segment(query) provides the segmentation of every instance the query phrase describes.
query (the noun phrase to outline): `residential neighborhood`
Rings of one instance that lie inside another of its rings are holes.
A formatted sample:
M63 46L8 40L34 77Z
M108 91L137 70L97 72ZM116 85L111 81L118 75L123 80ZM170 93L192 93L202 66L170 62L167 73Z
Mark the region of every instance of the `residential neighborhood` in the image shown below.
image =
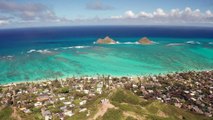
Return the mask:
M146 76L130 77L113 77L109 76L87 77L76 78L74 77L63 80L59 80L36 82L32 82L16 83L5 85L1 85L0 90L0 103L1 107L11 106L15 109L24 113L25 114L30 114L35 112L39 112L45 120L51 120L54 116L62 120L63 120L76 114L86 112L89 117L91 112L87 107L87 104L91 101L97 96L106 93L110 94L110 90L111 91L118 88L123 88L128 90L139 96L144 99L151 100L157 100L161 102L170 104L180 108L187 109L196 113L204 115L212 118L213 112L213 71L199 71L201 72L189 71L191 72L179 73L175 73L163 75ZM103 103L107 103L109 99L102 99L101 102Z

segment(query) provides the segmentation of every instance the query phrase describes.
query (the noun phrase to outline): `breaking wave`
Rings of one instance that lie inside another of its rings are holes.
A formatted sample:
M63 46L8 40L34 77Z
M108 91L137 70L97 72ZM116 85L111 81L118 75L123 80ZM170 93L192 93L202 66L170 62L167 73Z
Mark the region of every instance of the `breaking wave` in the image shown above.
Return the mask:
M29 53L35 53L33 52L44 54L51 54L52 52L47 49L42 50L38 50L32 49L26 52Z
M54 52L47 49L41 50L32 49L26 52L29 54L32 53L37 53L46 54L50 54ZM72 48L78 49L87 48L91 46L72 46L70 47L64 47L51 49L55 51L63 49L65 50L68 49L74 49Z
M116 41L116 43L110 43L113 44L140 44L137 42L122 42ZM93 44L98 44L95 42L93 42Z
M120 43L123 44L140 44L137 42L123 42L125 43Z
M196 41L188 41L185 43L190 44L202 44L200 42Z
M73 46L68 48L77 48L75 49L87 48L91 46Z
M34 49L32 49L26 52L29 53L36 52L36 50Z
M170 43L165 46L182 46L186 44L183 43Z
M66 50L67 49L73 49L74 48L78 49L87 48L91 46L71 46L69 47L63 47L62 49ZM56 48L53 50L59 50L61 48Z
M9 55L7 56L3 56L1 57L0 55L0 59L7 59L12 60L10 59L14 58L14 56Z

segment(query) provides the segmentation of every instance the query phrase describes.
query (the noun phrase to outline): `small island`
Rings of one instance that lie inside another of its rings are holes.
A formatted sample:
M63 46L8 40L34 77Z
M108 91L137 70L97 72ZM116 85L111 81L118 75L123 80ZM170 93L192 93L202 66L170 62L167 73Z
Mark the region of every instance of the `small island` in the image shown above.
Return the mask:
M100 38L95 42L98 44L116 44L116 41L111 38L108 36L107 35L104 39Z
M150 40L146 37L141 38L138 42L140 44L146 45L150 45L154 43L154 42Z

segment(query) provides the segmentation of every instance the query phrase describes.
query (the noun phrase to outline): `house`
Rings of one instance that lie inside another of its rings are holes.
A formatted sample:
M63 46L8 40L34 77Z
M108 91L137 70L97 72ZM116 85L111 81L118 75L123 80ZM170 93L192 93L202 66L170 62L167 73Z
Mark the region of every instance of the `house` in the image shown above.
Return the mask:
M196 99L192 97L191 100L196 101Z
M102 88L103 86L103 82L99 82L97 85L97 88Z
M174 105L179 108L181 108L182 104L180 103L175 103Z
M74 115L71 110L67 110L69 111L65 111L64 114L65 115L70 117Z
M46 89L42 92L46 94L50 92L48 91L50 90Z
M61 100L61 101L66 99L64 98L66 97L62 97L58 99Z
M109 103L109 100L105 98L106 99L102 99L101 102L102 104L106 104Z
M27 108L23 107L18 109L22 110L20 111L23 111Z
M39 96L35 99L39 102L43 102L49 100L49 96L47 95L41 95L43 96Z
M30 113L32 112L28 109L26 109L22 111L24 111L24 113Z
M31 113L31 111L30 110L25 108L25 107L19 109L25 113Z
M11 93L7 93L6 95L7 97L11 97Z
M42 106L42 103L41 102L37 102L33 104L35 105L33 106L37 107Z
M58 113L58 116L60 120L64 120L64 114L60 113L59 115Z
M87 117L90 116L90 110L88 110L88 113L86 115Z
M62 102L66 105L70 105L72 103L70 102Z
M98 94L102 94L102 88L97 88L96 90Z
M63 111L65 111L67 108L67 106L64 106L59 108Z
M71 108L76 106L73 104L72 104L68 106L71 107Z
M48 110L44 111L46 110L42 110L42 115L45 119L46 120L51 120L52 119L52 115L50 111Z
M89 90L84 90L84 93L87 94L89 93Z
M79 104L80 106L85 105L87 101L85 100L81 101Z
M83 108L78 111L80 112L84 112L88 109L87 108Z
M3 96L2 92L1 94L0 92L0 98L4 97Z
M133 88L137 88L139 87L135 84L133 84L132 86Z

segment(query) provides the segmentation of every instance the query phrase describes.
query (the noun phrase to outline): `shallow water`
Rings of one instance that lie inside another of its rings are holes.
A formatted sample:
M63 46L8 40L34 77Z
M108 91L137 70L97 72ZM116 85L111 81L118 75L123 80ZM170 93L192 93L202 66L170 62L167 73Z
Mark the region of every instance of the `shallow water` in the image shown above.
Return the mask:
M121 44L111 45L102 45L92 44L98 37L78 38L67 37L69 38L65 38L56 40L39 40L28 43L24 42L16 47L0 49L0 84L23 81L40 80L79 76L89 75L93 76L99 74L120 76L123 75L146 75L164 73L179 71L196 70L202 70L213 69L213 46L211 43L213 40L212 38L177 38L155 37L150 37L150 39L158 43L151 45L141 45L133 43L141 37L113 37ZM69 41L78 41L78 43L76 44Z

